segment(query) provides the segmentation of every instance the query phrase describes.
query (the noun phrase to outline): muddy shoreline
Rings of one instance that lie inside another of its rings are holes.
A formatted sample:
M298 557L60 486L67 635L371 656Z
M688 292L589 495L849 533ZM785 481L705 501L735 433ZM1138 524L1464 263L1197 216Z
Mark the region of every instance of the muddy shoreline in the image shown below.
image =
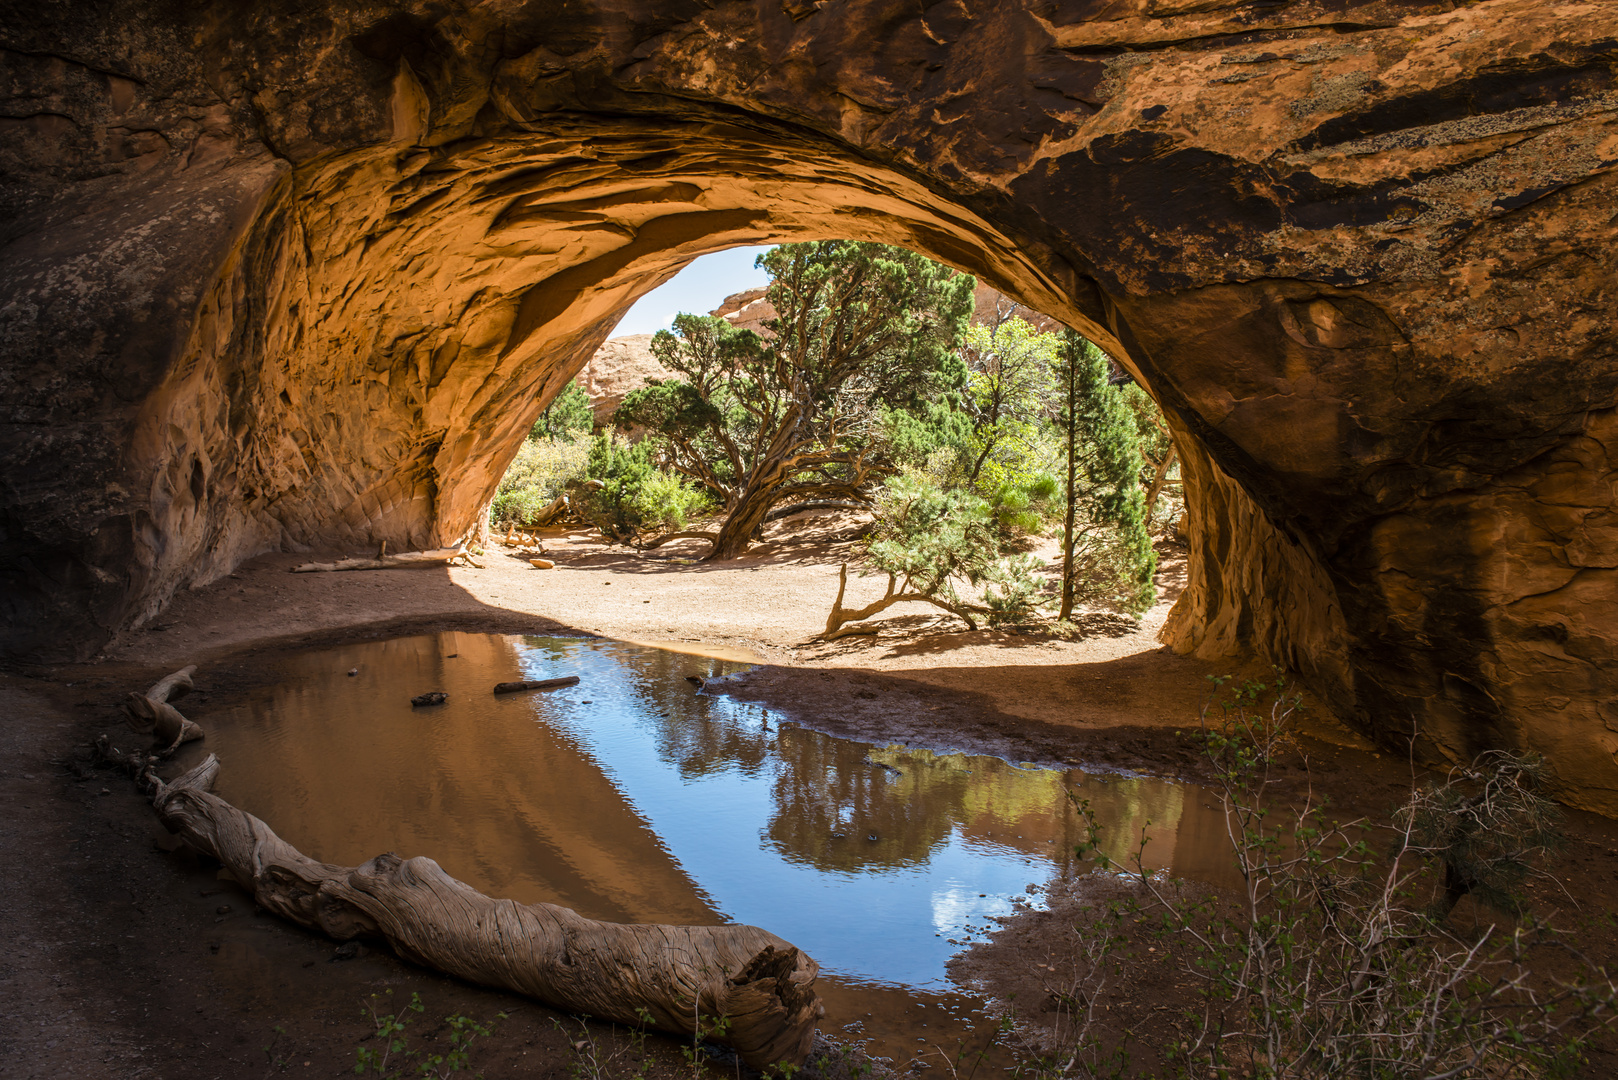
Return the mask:
M677 551L654 559L599 547L575 535L552 544L561 572L547 576L496 550L481 571L287 575L288 556L268 556L176 604L158 625L115 641L100 662L0 673L8 720L0 729L0 850L12 872L0 878L0 910L17 944L0 962L0 1053L16 1077L207 1077L348 1075L369 1028L361 1003L391 987L396 1002L419 992L428 1008L416 1028L442 1049L445 1015L510 1016L474 1059L488 1076L569 1074L583 1041L591 1050L633 1052L625 1038L600 1027L583 1029L549 1010L432 975L378 951L340 958L335 945L255 912L252 901L202 859L173 844L127 779L85 768L86 746L100 733L137 746L115 709L120 696L187 662L202 664L186 713L206 727L209 707L275 680L278 658L310 648L443 630L584 635L748 651L763 663L723 691L837 736L1199 780L1199 759L1185 735L1218 667L1174 657L1152 641L1154 614L1129 630L1075 643L993 631L959 632L925 611L903 612L882 635L826 647L811 640L842 550L789 537L725 570L683 575ZM1343 815L1384 812L1410 784L1411 771L1316 716L1306 739L1312 765L1292 779L1330 797ZM1618 910L1618 830L1607 820L1570 812L1570 844L1552 870L1586 912ZM1061 910L1020 916L973 954L962 975L997 997L1025 993ZM687 1071L674 1044L653 1040L653 1076ZM1592 1060L1589 1076L1618 1075L1618 1059L1605 1047ZM1618 966L1612 935L1590 943L1598 960Z

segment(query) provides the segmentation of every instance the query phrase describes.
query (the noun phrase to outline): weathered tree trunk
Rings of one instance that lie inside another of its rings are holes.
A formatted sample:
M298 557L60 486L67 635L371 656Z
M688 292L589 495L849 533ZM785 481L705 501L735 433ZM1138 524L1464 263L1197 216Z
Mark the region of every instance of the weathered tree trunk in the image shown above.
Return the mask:
M924 593L898 590L895 576L890 574L886 595L859 609L845 609L842 604L847 582L847 562L840 567L839 589L821 637L827 641L846 636L879 632L874 627L845 628L846 623L865 620L898 603L914 601L931 604L959 617L967 624L968 630L976 630L975 622L966 611Z
M196 670L196 665L189 665L162 678L149 689L145 696L155 702L171 702L185 696L194 686L192 677Z
M803 511L826 509L870 510L870 503L850 500L812 500L774 508L765 515L764 522L769 523Z
M777 483L766 485L750 485L723 524L705 561L723 561L739 557L747 552L754 535L762 525L774 502L769 495L781 485Z
M155 747L162 756L170 754L181 745L204 737L204 731L168 703L169 699L181 697L191 689L195 665L190 665L161 679L144 695L133 692L126 695L123 706L130 728L140 733L152 733Z
M699 530L681 530L656 537L639 545L641 550L652 550L666 543L679 539L699 539L706 540L712 544L717 540L718 534L709 531Z
M381 554L372 558L351 558L329 563L314 563L300 564L291 570L295 573L351 571L385 569L441 563L466 555L464 544L455 547L403 553L391 555Z
M1149 525L1155 510L1156 503L1164 486L1167 474L1177 457L1177 448L1171 443L1162 461L1158 463L1153 481L1148 490L1145 501L1146 505L1146 517Z
M340 940L367 936L383 938L401 957L475 983L520 993L562 1009L636 1026L643 1008L656 1028L685 1036L706 1033L720 1016L731 1022L713 1041L733 1047L744 1061L758 1069L780 1062L797 1064L807 1056L822 1008L812 986L819 967L789 943L759 928L745 925L714 926L628 925L591 921L564 907L493 899L448 876L433 860L383 854L356 868L319 863L284 842L263 822L210 793L219 762L212 754L199 766L168 784L154 778L153 805L163 823L191 846L215 858L267 911Z

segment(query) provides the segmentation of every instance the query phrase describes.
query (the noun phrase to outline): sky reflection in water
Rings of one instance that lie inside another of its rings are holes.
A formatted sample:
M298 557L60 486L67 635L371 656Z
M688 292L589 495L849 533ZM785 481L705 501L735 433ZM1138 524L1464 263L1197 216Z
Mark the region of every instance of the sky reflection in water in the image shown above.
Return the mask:
M275 687L209 719L206 747L221 756L220 794L269 822L284 837L318 859L354 865L382 851L431 856L454 876L492 895L565 904L590 917L614 920L759 924L806 950L827 974L828 1022L841 993L844 1009L872 1010L867 991L899 986L926 999L949 992L944 963L987 917L1009 913L1018 899L1039 905L1035 887L1071 867L1080 826L1063 789L1073 785L1093 803L1115 858L1147 818L1155 823L1147 865L1205 877L1219 826L1195 788L1151 779L1088 777L1079 772L1016 767L996 759L869 745L822 735L759 707L696 691L686 677L735 674L745 665L625 643L584 639L446 633L334 648L291 658ZM493 697L495 682L572 674L582 681L568 690ZM450 693L442 707L412 710L407 698L433 688Z

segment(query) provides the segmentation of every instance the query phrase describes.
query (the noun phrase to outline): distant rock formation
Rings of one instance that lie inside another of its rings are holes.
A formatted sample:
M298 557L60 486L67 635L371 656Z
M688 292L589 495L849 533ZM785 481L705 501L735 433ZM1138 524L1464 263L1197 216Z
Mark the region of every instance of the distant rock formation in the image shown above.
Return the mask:
M675 378L677 374L663 367L652 355L649 348L653 334L639 334L609 339L595 352L578 377L583 389L589 396L595 424L599 427L607 425L612 415L628 393L645 385L649 380Z

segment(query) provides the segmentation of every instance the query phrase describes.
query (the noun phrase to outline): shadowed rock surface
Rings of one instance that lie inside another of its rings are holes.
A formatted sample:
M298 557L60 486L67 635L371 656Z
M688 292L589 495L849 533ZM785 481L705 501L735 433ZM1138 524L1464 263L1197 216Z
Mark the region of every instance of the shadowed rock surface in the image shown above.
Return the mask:
M733 245L827 237L873 238L927 252L1089 335L1129 367L1165 406L1185 459L1195 569L1169 633L1176 648L1215 657L1245 646L1302 671L1325 702L1393 748L1416 731L1421 755L1463 759L1490 745L1528 745L1549 754L1564 798L1618 812L1618 522L1613 513L1615 176L1614 14L1607 3L1302 0L1292 3L1029 2L852 0L733 3L261 3L211 7L111 0L3 6L0 117L0 336L6 351L0 382L0 609L11 654L88 656L116 629L150 619L177 589L214 579L257 551L308 546L440 547L470 532L533 417L592 355L626 306L698 254Z

